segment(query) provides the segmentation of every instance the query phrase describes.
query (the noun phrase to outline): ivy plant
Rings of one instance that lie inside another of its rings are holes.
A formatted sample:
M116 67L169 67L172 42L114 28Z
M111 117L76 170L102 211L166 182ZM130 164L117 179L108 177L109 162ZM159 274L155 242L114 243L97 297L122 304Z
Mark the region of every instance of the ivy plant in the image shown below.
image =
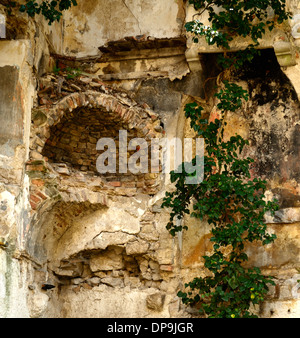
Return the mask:
M30 17L34 17L37 13L43 15L48 22L49 25L56 21L60 21L61 16L63 11L77 5L77 0L45 0L41 1L33 0L26 0L26 4L20 4L18 1L4 0L4 4L5 4L7 8L9 13L11 12L12 8L19 8L20 12L27 13Z
M230 80L232 73L251 60L258 51L259 41L267 29L272 30L276 23L281 23L290 16L285 10L285 1L252 0L247 2L238 0L217 1L188 0L200 14L208 10L210 26L205 25L198 20L186 23L187 31L192 32L194 41L198 42L199 37L204 36L208 44L215 44L221 51L218 61L224 75L219 90L215 95L218 102L217 107L220 113L220 118L210 122L202 116L204 108L196 103L190 103L185 106L185 114L198 137L203 137L205 142L204 171L204 180L198 184L185 184L186 173L183 169L170 172L171 181L176 186L173 192L166 192L162 206L171 210L167 228L174 237L178 231L187 230L187 226L179 225L177 221L188 215L207 222L211 227L212 254L203 257L204 265L208 272L207 277L197 277L185 285L186 290L179 291L178 295L186 305L197 305L201 312L209 317L233 318L242 317L256 317L251 311L251 306L260 303L264 300L270 285L274 284L273 276L265 277L258 267L247 268L245 263L248 259L246 252L246 244L251 243L266 245L276 240L276 235L268 233L264 217L268 211L272 216L278 208L277 200L266 202L265 195L267 182L258 178L251 178L250 171L254 159L242 157L242 151L250 143L237 134L225 142L223 138L227 112L237 112L248 99L248 92ZM234 53L230 51L229 43L236 36L251 37L252 41L245 49ZM215 6L221 7L219 11L215 11Z
M289 13L285 11L286 5L286 0L251 0L247 1L233 0L211 0L207 1L203 0L190 0L189 3L194 5L195 10L200 10L199 17L204 11L208 11L208 19L212 26L206 26L198 20L192 21L186 24L187 31L193 31L198 35L204 35L208 43L228 48L228 42L232 41L233 37L237 35L245 37L250 36L255 43L258 43L258 39L262 37L265 32L266 28L271 31L274 27L276 23L281 23L289 17ZM215 10L220 7L219 13Z

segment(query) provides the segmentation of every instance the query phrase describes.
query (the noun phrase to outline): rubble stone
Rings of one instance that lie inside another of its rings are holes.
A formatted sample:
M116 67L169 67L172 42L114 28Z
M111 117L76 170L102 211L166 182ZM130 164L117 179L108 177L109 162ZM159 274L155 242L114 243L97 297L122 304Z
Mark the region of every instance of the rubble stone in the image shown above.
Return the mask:
M160 292L156 292L158 293L154 293L147 296L146 301L147 307L152 310L159 312L162 311L164 305L165 299L165 295Z

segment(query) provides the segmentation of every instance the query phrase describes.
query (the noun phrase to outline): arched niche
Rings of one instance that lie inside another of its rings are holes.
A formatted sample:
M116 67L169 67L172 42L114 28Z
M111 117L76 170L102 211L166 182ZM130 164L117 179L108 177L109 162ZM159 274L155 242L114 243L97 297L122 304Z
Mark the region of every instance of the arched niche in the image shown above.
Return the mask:
M97 141L105 136L113 139L118 147L119 130L127 131L128 143L136 137L146 141L150 164L151 139L161 139L164 135L158 116L148 108L140 106L123 95L89 91L72 93L51 106L43 106L33 112L31 134L30 159L27 164L27 174L30 180L31 221L26 233L26 249L31 257L42 265L46 264L51 272L62 278L72 278L81 273L74 264L82 267L89 258L102 253L108 248L117 246L122 248L125 261L131 255L141 255L151 247L138 235L142 229L140 222L142 214L147 210L147 201L161 189L162 177L160 170L155 173L150 172L144 173L110 173L102 174L97 171L96 162L98 156ZM130 198L134 196L140 196L134 200Z

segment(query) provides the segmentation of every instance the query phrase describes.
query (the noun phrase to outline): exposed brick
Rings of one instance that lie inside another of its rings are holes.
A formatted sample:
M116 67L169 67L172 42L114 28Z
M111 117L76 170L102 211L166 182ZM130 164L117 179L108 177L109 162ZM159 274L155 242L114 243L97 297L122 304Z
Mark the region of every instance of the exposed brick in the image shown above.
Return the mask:
M32 201L30 201L31 208L34 210L37 210L38 206L38 203L36 203Z
M121 187L121 182L119 181L112 181L107 183L109 184L107 185L110 185L116 187Z
M73 99L75 102L77 106L77 107L82 105L80 98L80 95L79 94L75 96L74 95Z
M115 112L119 115L121 116L122 115L123 107L122 105L117 103L115 108Z
M39 192L36 192L36 195L44 200L48 199L47 198L46 194L45 196L41 191L37 191Z
M32 185L39 187L43 187L45 184L44 180L40 179L32 179L31 182Z
M70 110L72 110L76 108L75 104L71 97L68 97L66 100L67 103Z
M160 265L160 269L161 271L165 271L172 272L173 270L173 265Z
M34 194L30 194L30 201L34 202L35 203L40 203L41 201L41 199L37 196Z
M96 149L96 144L100 137L111 137L118 141L119 130L127 127L128 133L128 142L133 138L143 135L147 135L147 139L154 137L161 137L161 130L157 134L154 129L158 122L153 122L158 119L157 114L146 110L150 107L146 106L142 109L134 104L130 107L124 104L117 97L108 94L87 92L87 93L78 92L69 95L61 100L57 105L42 108L45 115L52 118L55 123L50 130L49 125L49 121L45 123L45 126L34 129L33 135L40 135L42 141L36 142L32 141L31 150L37 151L43 155L42 159L49 158L49 161L59 163L63 162L74 167L74 169L90 173L94 173L98 174L96 168L96 161L99 153ZM141 175L129 175L127 180L122 180L116 175L106 186L112 188L111 193L115 192L122 195L131 195L135 194L137 188L147 188L142 192L151 194L158 189L152 186L158 184L156 174L150 174L149 176ZM35 180L32 180L32 186L37 187L44 187L43 173L39 173L47 169L42 165L37 165L30 164L27 169L31 171L39 171L36 173L31 173L31 177L36 176ZM41 192L44 197L36 193L34 197L43 199L47 197ZM130 156L134 151L128 152L127 156ZM145 187L145 179L146 177L148 187ZM117 153L117 169L119 157ZM42 143L49 139L46 145ZM32 203L37 203L33 199Z
M72 129L74 130L70 130L69 133L74 136L81 136L82 134L83 133L78 130Z

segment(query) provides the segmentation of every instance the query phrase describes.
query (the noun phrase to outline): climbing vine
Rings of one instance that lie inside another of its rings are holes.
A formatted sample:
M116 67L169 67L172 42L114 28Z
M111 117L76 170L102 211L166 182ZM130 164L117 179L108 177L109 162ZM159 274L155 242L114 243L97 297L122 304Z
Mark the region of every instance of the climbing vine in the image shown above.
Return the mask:
M37 13L43 15L50 25L55 21L59 21L61 17L64 10L68 10L72 6L77 6L77 0L45 0L41 1L33 0L26 0L26 4L21 4L17 1L7 0L3 0L4 4L7 8L9 14L13 8L18 8L20 12L27 13L30 17L34 17Z
M264 245L272 243L277 237L273 234L269 234L263 216L268 212L273 215L278 208L277 201L265 201L265 194L267 182L258 178L251 179L250 168L254 160L248 157L243 159L241 154L248 142L239 135L232 136L228 141L222 140L228 112L236 112L248 98L248 92L231 81L232 74L246 62L251 61L258 52L259 40L267 29L272 30L276 24L280 24L290 16L285 10L285 1L254 0L244 1L238 0L218 1L188 0L198 12L197 17L208 11L209 26L196 19L186 24L186 30L192 33L195 44L203 36L208 44L220 47L221 52L218 58L218 63L222 70L219 76L219 91L215 94L220 117L211 123L203 117L203 108L196 103L187 104L185 108L185 116L190 119L190 124L199 137L203 137L205 142L204 171L204 180L199 184L185 184L186 172L177 170L170 173L172 182L176 190L166 193L162 206L171 210L167 228L174 237L177 232L188 229L177 221L186 215L207 221L211 227L211 239L213 250L211 256L204 256L205 267L209 272L206 277L197 277L185 285L186 290L177 293L185 305L198 305L200 312L209 317L233 318L242 317L256 317L251 311L251 306L262 302L267 294L269 285L274 284L273 278L264 276L258 267L246 268L245 263L248 259L245 249L246 244L255 242ZM235 36L251 37L252 42L243 50L232 54L229 44Z

